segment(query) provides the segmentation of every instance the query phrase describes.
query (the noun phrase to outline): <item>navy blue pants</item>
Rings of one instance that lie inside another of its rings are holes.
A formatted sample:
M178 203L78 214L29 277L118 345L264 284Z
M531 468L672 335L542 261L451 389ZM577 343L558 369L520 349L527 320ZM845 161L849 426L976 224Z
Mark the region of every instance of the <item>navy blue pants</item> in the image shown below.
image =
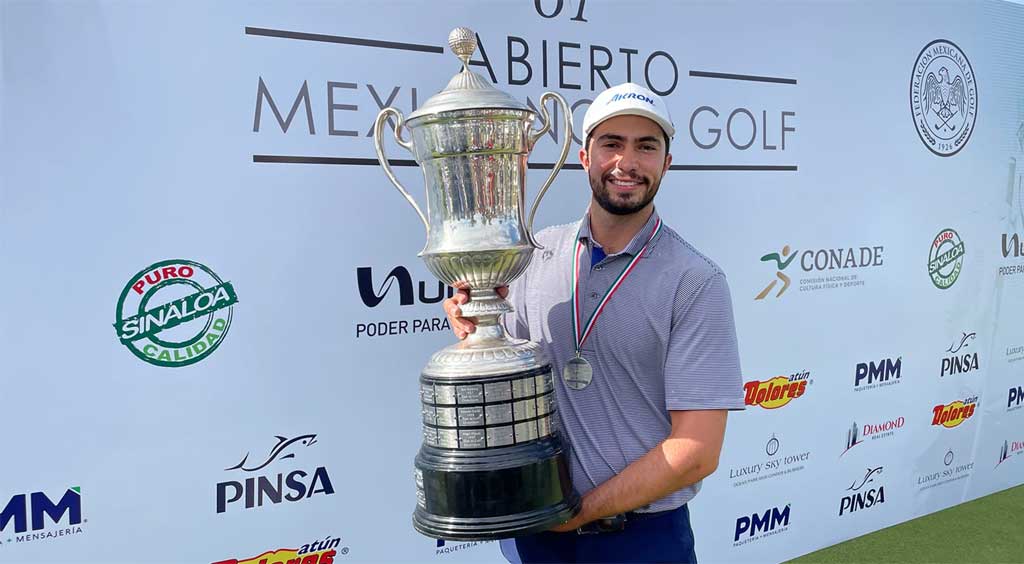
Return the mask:
M574 532L560 533L546 532L501 542L502 551L508 562L538 563L696 563L693 533L691 528L687 506L683 504L679 509L641 521L627 522L625 529L619 532L581 535Z

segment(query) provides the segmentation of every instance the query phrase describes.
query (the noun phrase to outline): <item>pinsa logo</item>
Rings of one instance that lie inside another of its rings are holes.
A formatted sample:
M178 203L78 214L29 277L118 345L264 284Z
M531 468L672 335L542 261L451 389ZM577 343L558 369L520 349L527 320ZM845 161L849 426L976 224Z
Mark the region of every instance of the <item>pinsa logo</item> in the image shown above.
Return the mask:
M801 397L805 394L808 384L812 382L809 371L795 373L789 376L778 376L764 381L754 380L744 383L745 397L745 405L756 405L766 409L777 409L789 404L793 399Z
M962 399L945 405L936 405L933 409L933 416L932 425L936 427L940 425L947 428L952 428L957 426L974 415L977 403L977 396Z

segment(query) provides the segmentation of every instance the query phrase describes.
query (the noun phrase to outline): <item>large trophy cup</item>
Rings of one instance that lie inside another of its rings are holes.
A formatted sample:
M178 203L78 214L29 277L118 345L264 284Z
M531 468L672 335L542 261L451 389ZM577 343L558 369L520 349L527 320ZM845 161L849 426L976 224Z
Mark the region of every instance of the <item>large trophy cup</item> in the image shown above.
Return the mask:
M571 140L571 112L565 100L556 93L546 93L539 99L544 122L540 129L531 129L537 113L498 89L467 67L477 44L475 32L459 27L449 35L449 45L464 66L443 89L405 119L395 107L384 108L377 117L374 130L376 152L384 173L416 210L427 229L427 242L420 254L429 269L441 282L470 291L471 301L462 307L463 316L476 318L477 330L463 341L434 353L420 376L424 442L415 460L417 503L413 518L414 528L430 537L457 540L497 539L538 532L571 518L579 511L580 497L571 486L565 451L553 420L556 409L551 366L536 343L509 338L500 317L513 308L493 290L509 284L525 270L537 245L531 231L538 204L566 160ZM524 198L528 156L537 140L552 127L546 102L553 99L561 106L564 136L560 157L541 188L524 223ZM394 176L382 146L385 124L394 118L396 142L412 153L426 180L427 215ZM408 129L410 140L403 139L403 129Z

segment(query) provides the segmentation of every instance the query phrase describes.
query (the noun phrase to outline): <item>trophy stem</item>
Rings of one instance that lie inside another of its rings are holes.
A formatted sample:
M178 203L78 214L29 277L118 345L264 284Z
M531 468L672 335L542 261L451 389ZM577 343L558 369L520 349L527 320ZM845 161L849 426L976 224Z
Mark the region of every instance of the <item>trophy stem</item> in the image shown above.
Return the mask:
M499 324L499 316L514 311L511 305L492 288L486 289L470 289L470 302L461 306L463 316L476 318L477 327Z

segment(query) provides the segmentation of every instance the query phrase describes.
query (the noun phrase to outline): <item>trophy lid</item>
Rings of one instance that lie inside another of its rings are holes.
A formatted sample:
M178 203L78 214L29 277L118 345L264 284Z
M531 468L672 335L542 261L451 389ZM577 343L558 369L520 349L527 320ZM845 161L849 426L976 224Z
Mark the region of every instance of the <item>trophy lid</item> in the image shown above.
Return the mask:
M463 63L463 69L451 79L445 89L431 97L421 106L407 117L407 122L427 115L445 112L472 109L504 109L532 111L529 107L502 91L497 89L486 79L468 68L469 61L477 47L476 33L465 27L457 27L449 35L448 42L451 50Z

